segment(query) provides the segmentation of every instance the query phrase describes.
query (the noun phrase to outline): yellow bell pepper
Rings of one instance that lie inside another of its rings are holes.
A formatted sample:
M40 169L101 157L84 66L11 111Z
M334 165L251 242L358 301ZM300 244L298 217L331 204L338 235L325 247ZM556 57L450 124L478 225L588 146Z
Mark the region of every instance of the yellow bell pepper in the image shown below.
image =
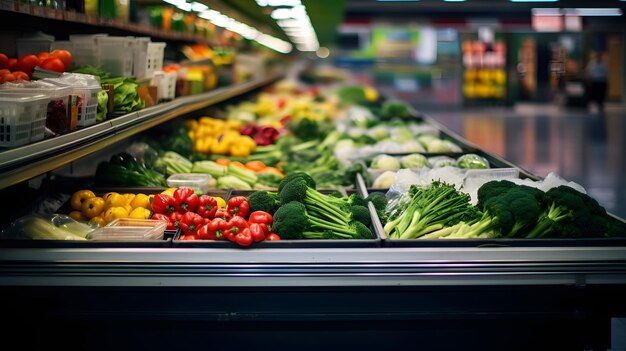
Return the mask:
M138 207L131 211L129 215L130 218L139 219L149 219L151 214L151 211L145 208L139 207Z
M250 149L250 153L255 151L257 146L256 143L252 137L246 135L242 135L237 139L237 143L238 143L242 144L246 146Z
M240 143L236 143L232 145L231 146L229 150L231 156L241 157L245 157L249 156L251 152L249 147Z
M139 207L148 208L149 208L150 204L150 200L149 196L143 193L138 193L131 202L130 204L133 209L135 209Z
M226 124L227 129L232 130L239 132L240 129L242 125L241 121L237 120L228 120L227 119Z
M185 121L185 126L187 126L190 130L194 130L198 128L199 124L199 123L197 120L193 119L189 119Z
M118 218L127 218L129 214L126 208L124 207L112 207L108 209L107 209L104 214L104 220L105 220L107 224Z
M232 140L232 139L222 134L219 134L221 135L211 141L210 152L214 154L220 154L224 155L227 154L231 144Z

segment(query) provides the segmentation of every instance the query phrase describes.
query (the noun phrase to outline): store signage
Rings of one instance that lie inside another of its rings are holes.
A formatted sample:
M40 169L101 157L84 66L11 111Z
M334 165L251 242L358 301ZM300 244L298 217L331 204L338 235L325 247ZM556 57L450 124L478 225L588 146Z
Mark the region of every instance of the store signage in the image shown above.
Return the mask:
M540 15L542 16L532 15L532 26L533 30L540 32L559 32L563 31L563 16L552 16Z

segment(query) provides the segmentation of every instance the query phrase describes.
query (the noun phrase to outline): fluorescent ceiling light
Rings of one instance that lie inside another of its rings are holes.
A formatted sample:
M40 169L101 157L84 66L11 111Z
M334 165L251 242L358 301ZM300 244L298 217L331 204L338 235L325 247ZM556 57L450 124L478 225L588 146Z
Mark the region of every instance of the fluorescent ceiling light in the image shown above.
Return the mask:
M534 16L560 16L561 14L561 9L557 8L533 8L532 7L531 12Z
M177 5L177 9L178 7L180 10L188 12L192 10L192 4L188 3L185 2L185 3Z
M179 6L187 3L186 2L185 0L164 0L164 2L165 2L178 7Z
M511 2L557 2L560 0L508 0Z
M444 2L464 2L467 0L444 0Z

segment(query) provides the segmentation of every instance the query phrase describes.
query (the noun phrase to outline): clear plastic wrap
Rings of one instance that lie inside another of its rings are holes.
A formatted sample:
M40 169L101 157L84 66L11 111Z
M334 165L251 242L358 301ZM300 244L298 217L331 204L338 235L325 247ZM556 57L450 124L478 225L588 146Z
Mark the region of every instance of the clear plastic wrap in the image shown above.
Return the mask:
M84 223L75 220L66 215L56 214L36 214L21 217L16 220L8 227L0 233L1 240L74 240L85 241L87 237L97 227Z

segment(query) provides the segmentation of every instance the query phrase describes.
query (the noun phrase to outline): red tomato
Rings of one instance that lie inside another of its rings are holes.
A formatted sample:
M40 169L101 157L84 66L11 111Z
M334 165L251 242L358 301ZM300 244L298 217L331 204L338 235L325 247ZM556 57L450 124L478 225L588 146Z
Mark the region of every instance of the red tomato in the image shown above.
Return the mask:
M44 62L43 61L51 56L49 52L41 52L37 55L40 60L40 62Z
M22 71L28 74L29 76L32 75L34 68L39 65L40 62L38 57L35 55L31 54L27 54L19 58L16 65L14 70L17 71Z
M20 71L16 71L12 73L16 80L30 80L30 77L24 72Z
M0 77L0 81L1 79L2 83L7 82L11 82L16 80L15 76L13 74L9 73Z
M65 68L69 68L72 62L73 58L72 54L67 50L58 49L51 52L50 55L52 57L59 58L63 63Z
M8 64L7 69L12 70L14 70L18 60L15 58L10 58L8 62Z
M52 57L43 61L39 66L44 69L61 73L65 71L65 66L62 61L58 58L54 57Z
M0 69L4 69L8 68L8 63L9 59L7 55L0 53Z

